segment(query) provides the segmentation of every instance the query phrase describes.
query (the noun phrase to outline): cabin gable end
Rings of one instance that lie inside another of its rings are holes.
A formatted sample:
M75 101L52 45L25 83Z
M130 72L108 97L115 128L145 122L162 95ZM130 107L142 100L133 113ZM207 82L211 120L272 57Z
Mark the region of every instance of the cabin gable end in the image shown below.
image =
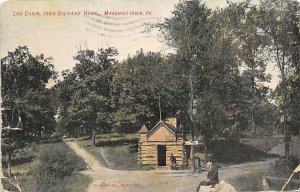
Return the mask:
M148 134L148 141L158 141L165 142L172 141L176 141L176 134L168 127L163 123L160 123L152 129Z

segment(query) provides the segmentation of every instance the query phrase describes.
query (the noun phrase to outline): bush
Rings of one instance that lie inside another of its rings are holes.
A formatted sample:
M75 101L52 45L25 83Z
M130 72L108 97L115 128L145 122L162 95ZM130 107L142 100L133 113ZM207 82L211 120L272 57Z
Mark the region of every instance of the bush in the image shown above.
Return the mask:
M34 178L37 180L36 182L35 191L40 192L67 192L67 190L65 189L63 180L62 180L58 178L53 177L49 175L43 175L39 177L39 181L38 178Z
M51 147L48 145L44 145L40 152L36 171L34 172L34 176L37 181L36 190L45 192L56 191L65 191L63 183L63 179L67 176L70 176L74 172L80 168L80 164L77 163L77 156L73 153L70 150L64 143L60 143L56 145L55 144L55 148Z
M39 158L38 173L39 176L48 175L48 176L52 176L56 178L60 178L61 179L68 175L69 175L73 172L76 165L76 156L75 156L71 153L70 153L69 149L62 145L64 145L65 144L61 144L54 148L45 148L41 150Z

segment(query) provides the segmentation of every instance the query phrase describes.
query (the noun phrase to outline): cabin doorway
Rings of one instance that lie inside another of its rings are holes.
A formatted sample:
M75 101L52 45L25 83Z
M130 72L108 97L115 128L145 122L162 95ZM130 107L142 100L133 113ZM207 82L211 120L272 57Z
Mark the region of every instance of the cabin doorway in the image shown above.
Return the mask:
M158 145L157 148L157 154L158 160L157 158L158 164L158 166L166 166L166 146L164 145Z
M184 150L184 154L187 159L191 159L191 145L185 145L184 148L185 152Z

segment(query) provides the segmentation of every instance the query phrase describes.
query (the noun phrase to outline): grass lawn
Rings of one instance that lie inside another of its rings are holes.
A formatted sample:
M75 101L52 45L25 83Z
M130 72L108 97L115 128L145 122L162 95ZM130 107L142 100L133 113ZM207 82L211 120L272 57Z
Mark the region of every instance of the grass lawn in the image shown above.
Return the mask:
M263 191L262 178L262 176L266 175L266 173L265 171L261 171L259 172L255 172L234 177L225 180L229 183L234 186L235 186L236 190L239 191Z
M131 143L135 143L138 141L139 137L139 135L137 134L127 134L125 135L117 134L113 133L115 134L105 134L97 135L96 138L96 145L97 147L112 146L119 146L125 144ZM76 140L76 141L80 146L85 147L91 146L91 139L88 137L81 137L77 139Z
M138 134L129 134L125 135L115 134L104 134L96 136L96 147L91 147L91 140L85 137L77 139L76 141L80 146L84 148L95 156L100 163L104 166L112 169L121 170L135 170L139 169L137 157L138 138Z
M139 169L137 155L138 157L137 150L137 146L134 144L131 144L127 145L112 147L104 147L100 150L102 150L102 154L107 160L106 165L108 168L120 170L135 170Z
M87 176L80 173L77 173L75 174L65 178L64 179L62 182L64 183L65 191L68 192L82 192L87 191L87 186L88 186L90 182L90 178ZM33 176L29 174L21 175L17 176L18 181L20 186L22 190L22 192L38 192L35 188L37 182Z
M33 173L37 167L38 163L38 156L40 151L46 148L49 149L55 148L57 147L68 148L65 143L61 142L53 142L55 143L50 143L37 145L33 145L29 147L18 152L18 154L14 157L13 161L12 174L16 176L19 184L23 192L36 192L35 186L37 182L34 178ZM89 177L78 172L86 168L86 164L84 162L81 158L77 157L73 151L71 151L76 159L76 164L75 173L70 176L65 177L63 181L62 181L66 190L72 192L85 192L90 181ZM9 189L13 191L14 187L10 184L8 182L4 182L5 189ZM6 170L4 167L4 174L6 174Z
M91 181L89 177L80 173L76 173L78 174L71 175L70 177L66 177L64 180L65 186L67 192L82 192L87 191L88 187L86 187L90 184L90 180Z
M266 152L267 151L268 151L273 147L279 144L279 143L283 142L282 138L278 137L266 137L262 138L243 138L241 139L241 143L246 144L244 145L249 145Z
M104 134L96 136L96 147L91 147L91 140L86 137L80 138L76 140L79 145L87 150L95 156L100 163L104 166L112 169L123 170L135 170L139 169L137 162L138 135L134 134L124 136L117 134ZM266 153L266 151L280 143L280 138L242 138L241 143L231 140L223 140L215 141L214 147L209 150L210 153L214 153L217 161L225 166L227 165L236 164L247 162L251 162L263 160L272 156ZM205 159L201 155L196 149L197 154L200 155L200 159Z
M277 155L271 155L266 152L279 143L280 143L280 138L272 139L265 140L261 138L248 138L240 141L232 139L233 140L227 139L228 140L222 139L213 141L208 148L208 153L214 155L216 161L224 166L243 163L248 162L252 162L264 160L271 157L275 157ZM195 156L199 156L202 161L204 160L204 146L200 145L201 146L196 146L195 151Z

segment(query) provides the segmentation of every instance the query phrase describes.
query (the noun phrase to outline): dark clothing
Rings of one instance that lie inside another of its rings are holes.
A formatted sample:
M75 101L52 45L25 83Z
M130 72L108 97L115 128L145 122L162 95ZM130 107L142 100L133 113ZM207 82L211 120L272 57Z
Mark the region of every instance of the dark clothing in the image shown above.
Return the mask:
M176 170L176 159L172 154L170 157L171 164L171 168L174 170Z
M208 171L207 180L203 181L201 181L196 190L196 192L198 192L201 186L205 186L214 185L218 183L219 183L218 173L218 169L217 165L213 164L212 164L209 169Z
M209 169L207 177L208 180L216 183L219 183L218 172L218 167L214 164L212 164Z
M172 154L170 157L170 160L172 164L176 164L176 159Z
M193 160L193 173L195 173L198 169L199 175L201 171L201 162L199 157L194 157Z

